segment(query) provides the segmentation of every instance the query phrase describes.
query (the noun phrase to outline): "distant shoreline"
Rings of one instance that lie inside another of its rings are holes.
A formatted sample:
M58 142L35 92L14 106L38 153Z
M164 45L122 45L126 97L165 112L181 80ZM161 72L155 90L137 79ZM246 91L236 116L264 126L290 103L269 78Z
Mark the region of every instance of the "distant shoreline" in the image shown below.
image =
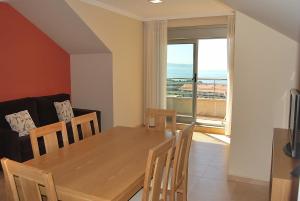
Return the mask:
M193 68L192 64L178 64L168 63L167 66L167 79L186 78L188 79L193 77ZM204 70L198 69L198 77L203 78L210 78L215 79L213 78L220 79L227 79L227 70Z

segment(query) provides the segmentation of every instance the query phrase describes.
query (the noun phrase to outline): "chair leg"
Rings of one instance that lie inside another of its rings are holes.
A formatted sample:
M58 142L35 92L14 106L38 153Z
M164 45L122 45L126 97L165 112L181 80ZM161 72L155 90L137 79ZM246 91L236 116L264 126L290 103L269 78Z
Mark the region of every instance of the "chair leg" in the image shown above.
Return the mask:
M187 188L185 187L183 188L182 199L183 201L187 201Z
M183 181L183 187L182 191L183 189L182 195L183 193L182 197L183 195L183 201L187 201L188 191L188 178L189 172L188 167L185 172L184 178Z
M177 193L172 190L170 190L169 193L169 201L175 201L175 196L176 198L175 194Z
M173 194L171 193L170 197L170 201L187 201L188 199L187 200L188 188L188 184L187 177L184 177L181 187L174 192ZM173 199L175 200L172 200L172 197L173 197L174 197ZM173 196L171 195L173 195L175 196Z

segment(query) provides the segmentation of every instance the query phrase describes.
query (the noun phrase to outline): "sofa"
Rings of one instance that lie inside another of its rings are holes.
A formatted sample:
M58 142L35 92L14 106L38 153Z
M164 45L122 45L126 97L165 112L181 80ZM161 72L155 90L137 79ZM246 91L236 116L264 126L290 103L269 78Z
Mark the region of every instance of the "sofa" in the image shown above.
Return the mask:
M33 158L33 154L29 135L20 137L18 133L13 131L10 127L5 118L6 115L14 113L25 110L29 110L28 111L36 126L39 127L58 122L59 121L57 115L53 102L61 102L66 100L70 100L70 94L58 94L56 95L37 97L31 97L8 101L0 102L0 157L6 157L19 162L23 162ZM83 109L73 108L74 116L78 116L93 112L97 113L98 122L100 131L101 131L101 111ZM70 144L74 143L74 139L72 130L71 123L67 123L66 125L68 133L68 139ZM39 139L40 152L42 153L46 151L45 150L44 144L42 139ZM63 146L61 135L58 135L59 147Z

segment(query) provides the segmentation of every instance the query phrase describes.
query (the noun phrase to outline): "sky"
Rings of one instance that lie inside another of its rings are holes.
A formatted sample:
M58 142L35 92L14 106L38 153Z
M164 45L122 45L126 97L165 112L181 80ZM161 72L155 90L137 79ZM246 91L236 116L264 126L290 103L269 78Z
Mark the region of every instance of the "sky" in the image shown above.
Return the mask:
M205 70L227 70L227 39L202 39L198 41L198 71ZM168 47L168 54L167 59L168 63L183 64L193 64L193 44L169 44Z

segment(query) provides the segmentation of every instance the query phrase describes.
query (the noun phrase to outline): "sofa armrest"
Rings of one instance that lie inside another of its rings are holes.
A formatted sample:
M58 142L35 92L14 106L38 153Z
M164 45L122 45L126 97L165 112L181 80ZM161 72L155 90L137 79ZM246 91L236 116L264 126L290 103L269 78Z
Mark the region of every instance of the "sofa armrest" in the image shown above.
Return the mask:
M16 132L9 129L4 129L0 128L0 132L1 150L2 151L1 155L10 159L21 162L22 160L21 152L20 147L19 134Z
M83 115L94 112L96 112L98 122L100 133L101 131L101 111L96 110L82 109L77 108L73 108L73 112L75 117Z

